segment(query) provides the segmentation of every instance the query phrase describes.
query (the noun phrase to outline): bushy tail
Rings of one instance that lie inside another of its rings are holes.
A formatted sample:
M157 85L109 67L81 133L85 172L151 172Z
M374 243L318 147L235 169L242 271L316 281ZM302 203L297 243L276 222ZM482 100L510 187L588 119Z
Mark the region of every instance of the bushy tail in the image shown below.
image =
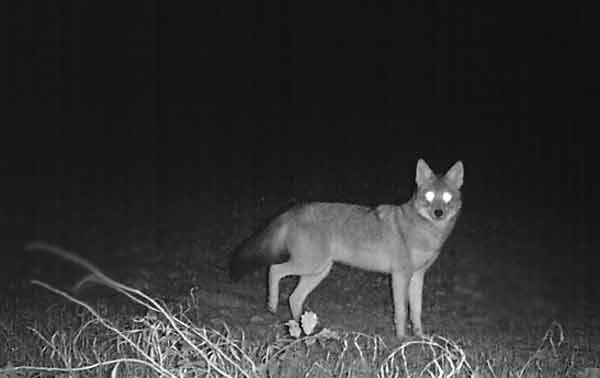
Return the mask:
M257 270L266 265L279 264L288 261L290 256L285 244L287 229L287 224L280 218L275 220L262 231L246 240L237 248L233 254L230 265L230 276L233 281L237 281L247 274Z

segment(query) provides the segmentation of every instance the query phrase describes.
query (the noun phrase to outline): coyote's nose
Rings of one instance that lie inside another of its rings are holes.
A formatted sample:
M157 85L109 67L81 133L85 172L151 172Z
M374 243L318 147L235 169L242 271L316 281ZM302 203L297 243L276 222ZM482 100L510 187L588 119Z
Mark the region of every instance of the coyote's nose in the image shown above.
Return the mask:
M441 209L435 209L433 213L434 213L434 215L437 219L441 218L444 214L444 211Z

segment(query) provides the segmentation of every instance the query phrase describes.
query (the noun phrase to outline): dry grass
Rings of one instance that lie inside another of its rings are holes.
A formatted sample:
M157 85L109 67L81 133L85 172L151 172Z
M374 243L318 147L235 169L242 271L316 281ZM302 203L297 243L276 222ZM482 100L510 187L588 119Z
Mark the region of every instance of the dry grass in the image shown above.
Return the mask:
M66 292L41 281L31 282L66 299L73 309L64 308L64 312L73 312L77 315L60 319L48 317L47 323L29 327L30 334L26 341L14 337L15 324L3 322L1 332L13 342L20 342L25 353L22 357L28 363L13 367L10 362L0 371L0 378L49 376L82 377L94 376L109 377L328 377L524 377L598 377L598 370L591 367L574 372L575 351L564 349L564 333L560 324L554 323L541 339L539 346L523 366L512 367L501 356L486 356L476 361L470 361L460 344L452 340L439 336L416 340L407 340L394 347L388 346L381 337L357 333L341 333L324 328L314 333L312 329L294 337L288 332L279 333L273 340L249 341L242 330L235 330L223 324L220 330L195 324L187 315L195 304L193 298L173 309L141 291L113 280L86 260L73 253L45 243L32 243L27 246L28 250L50 252L86 269L94 276L94 280L126 296L132 303L143 308L144 315L130 317L124 321L111 320L111 314L102 309L98 309ZM8 352L8 361L17 360Z

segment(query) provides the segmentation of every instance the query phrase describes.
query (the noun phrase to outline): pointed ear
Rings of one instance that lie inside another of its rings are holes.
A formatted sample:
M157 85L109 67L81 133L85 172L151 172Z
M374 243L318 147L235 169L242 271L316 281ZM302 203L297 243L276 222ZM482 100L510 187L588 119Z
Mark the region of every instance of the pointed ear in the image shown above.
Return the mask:
M464 170L463 165L461 161L457 161L448 171L445 176L447 180L453 184L456 188L460 188L463 184L463 180Z
M417 163L416 172L416 183L419 188L424 185L428 182L434 177L434 173L431 169L423 159L419 159Z

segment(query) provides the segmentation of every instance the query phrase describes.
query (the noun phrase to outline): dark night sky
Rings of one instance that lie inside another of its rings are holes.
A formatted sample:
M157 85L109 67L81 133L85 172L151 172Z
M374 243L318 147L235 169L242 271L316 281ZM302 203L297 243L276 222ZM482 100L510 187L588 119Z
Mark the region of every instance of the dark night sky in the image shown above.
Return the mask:
M183 186L189 193L211 184L214 190L252 183L259 197L274 189L289 197L302 197L301 189L326 179L334 188L314 196L326 199L352 199L360 180L388 188L406 183L418 157L424 157L440 172L457 159L463 159L472 203L491 206L566 207L577 210L591 193L589 126L597 125L594 108L600 95L599 62L593 51L592 15L573 5L525 5L514 2L446 2L350 1L345 3L273 1L171 3L131 2L50 1L41 3L31 0L10 3L8 77L9 133L9 159L4 159L7 176L15 178L5 189L16 199L62 196L88 186L108 192L125 181L132 193L137 182L154 179L166 197L177 196ZM389 200L389 193L373 193L374 200Z
M9 37L9 102L23 106L45 103L51 112L95 111L112 120L129 118L140 107L154 103L155 112L145 109L150 119L174 109L194 107L194 113L207 120L222 119L418 119L471 119L571 118L580 103L574 99L596 95L599 75L591 73L597 62L588 42L593 41L589 17L582 9L545 5L543 9L505 4L460 3L347 2L343 5L275 2L237 2L226 5L161 5L151 2L141 2L115 8L100 2L47 2L43 4L27 1L13 5Z

